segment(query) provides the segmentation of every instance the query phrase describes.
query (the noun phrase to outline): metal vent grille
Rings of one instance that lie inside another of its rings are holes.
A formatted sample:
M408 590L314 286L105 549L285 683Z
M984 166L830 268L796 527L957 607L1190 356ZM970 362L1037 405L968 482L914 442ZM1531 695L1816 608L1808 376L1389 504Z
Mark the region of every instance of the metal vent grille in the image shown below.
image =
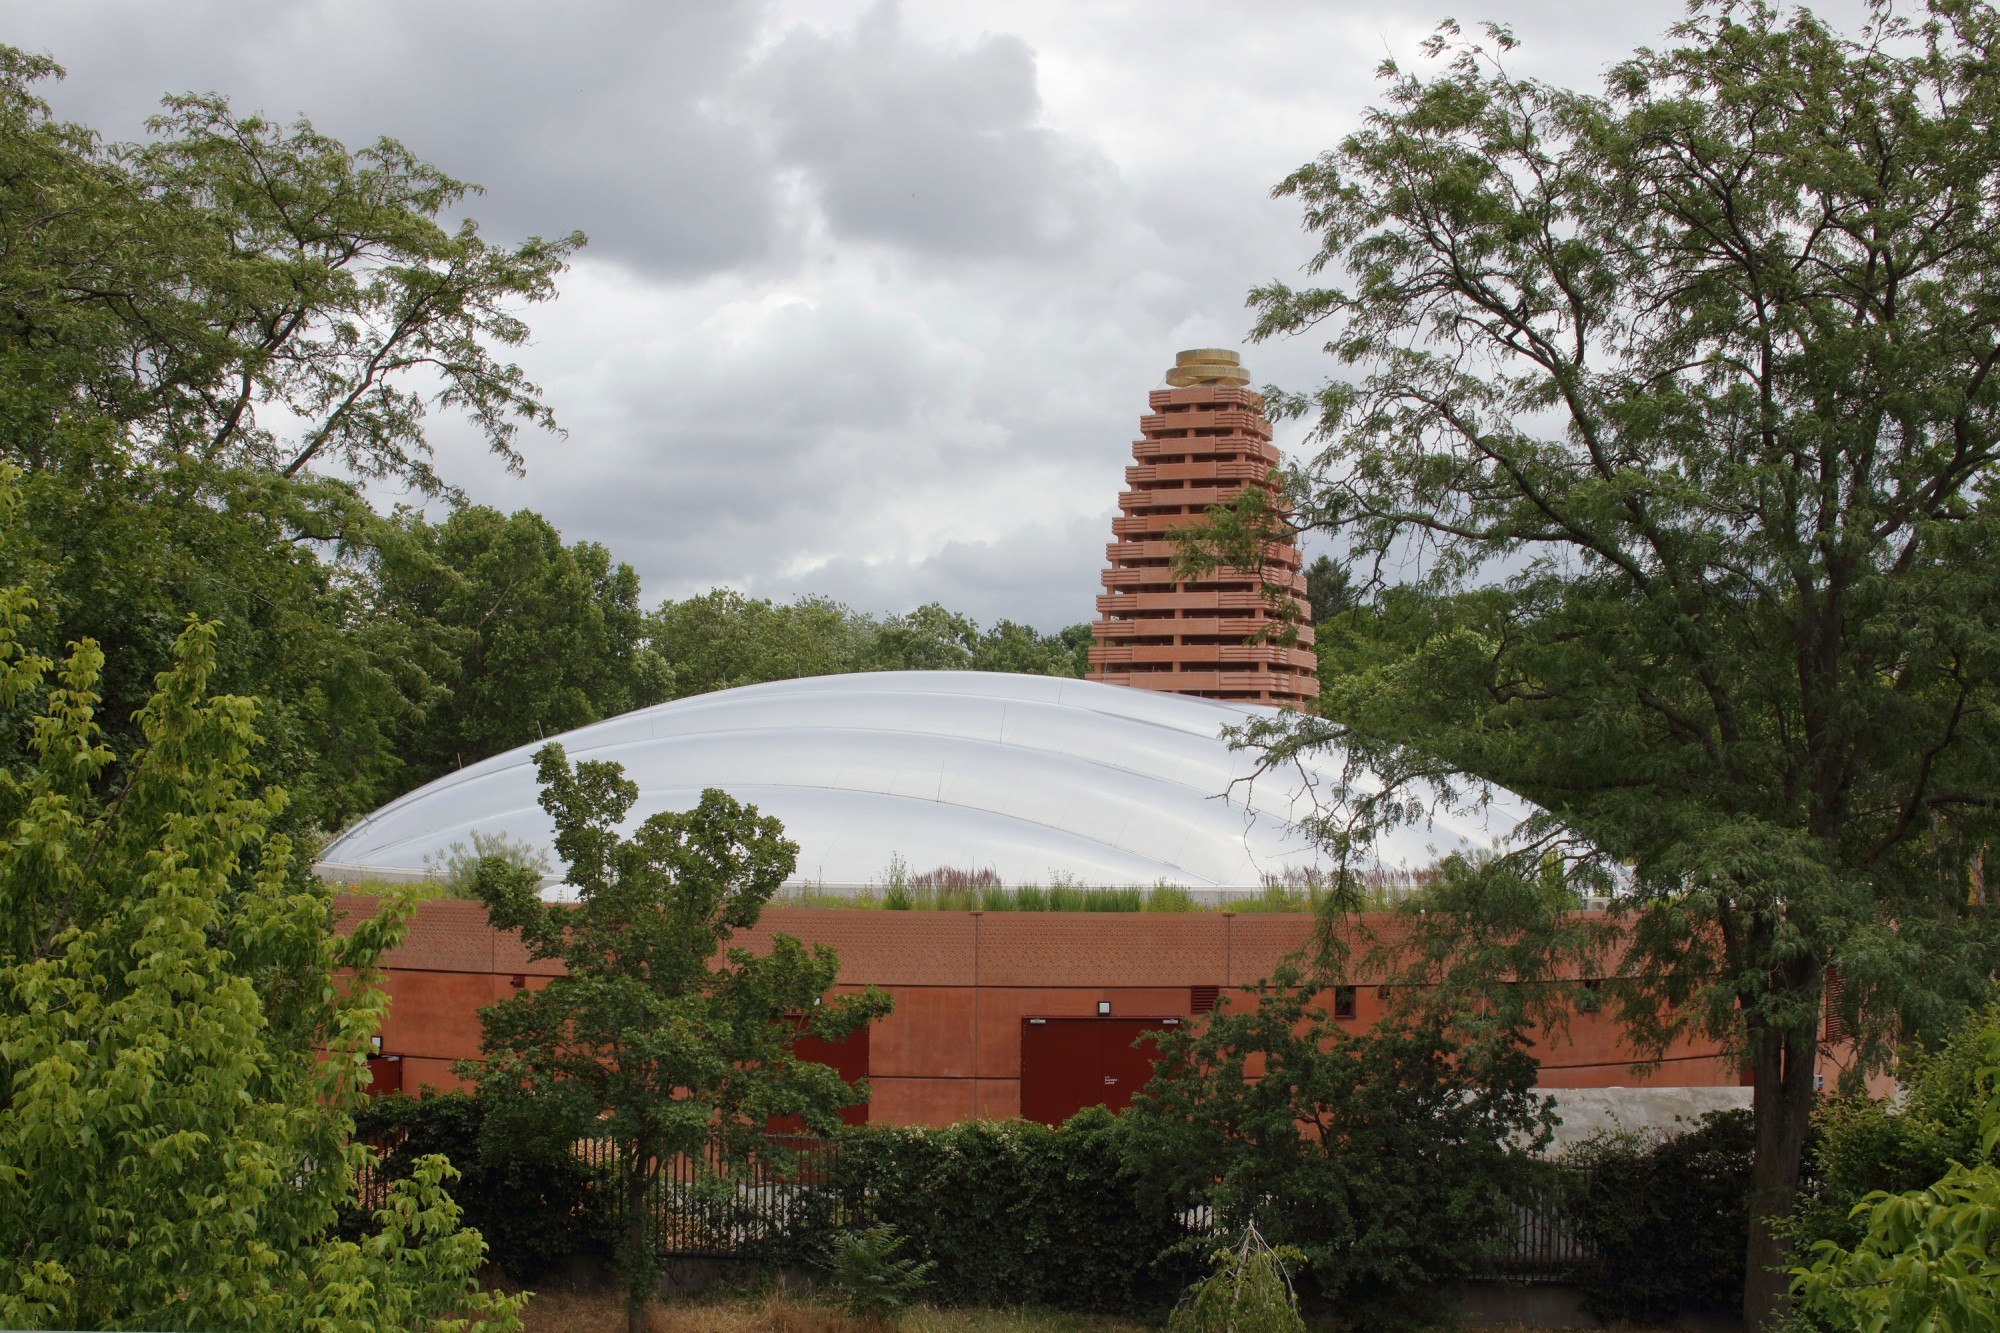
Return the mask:
M1198 985L1190 987L1190 1014L1197 1015L1209 1013L1215 1008L1219 1000L1220 987L1213 985Z

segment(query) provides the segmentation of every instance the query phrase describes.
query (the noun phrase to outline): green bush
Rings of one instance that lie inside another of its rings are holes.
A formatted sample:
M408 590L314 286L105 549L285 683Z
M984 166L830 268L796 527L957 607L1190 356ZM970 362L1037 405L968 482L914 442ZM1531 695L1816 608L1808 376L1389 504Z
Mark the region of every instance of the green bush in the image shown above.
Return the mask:
M1306 1256L1301 1281L1308 1294L1364 1327L1392 1327L1449 1316L1448 1283L1479 1271L1494 1258L1517 1192L1534 1162L1529 1150L1546 1138L1544 1102L1534 1091L1535 1067L1517 1033L1490 1033L1475 1044L1433 1027L1347 1033L1296 974L1282 972L1258 988L1255 1008L1215 1013L1195 1028L1161 1035L1158 1073L1124 1119L1125 1145L1144 1200L1172 1214L1205 1206L1227 1233L1254 1222L1274 1244L1293 1246Z
M608 1253L612 1234L612 1194L605 1173L568 1152L490 1154L482 1150L486 1105L471 1094L427 1092L419 1098L397 1093L377 1099L354 1116L357 1136L383 1146L379 1170L388 1181L407 1178L422 1157L436 1153L449 1159L462 1174L451 1190L463 1210L465 1223L478 1229L489 1245L488 1259L517 1281L532 1282L578 1255Z
M1603 1318L1662 1323L1682 1311L1726 1311L1738 1307L1743 1286L1754 1131L1749 1111L1726 1111L1707 1114L1688 1132L1654 1141L1628 1134L1602 1134L1569 1150L1562 1160L1580 1169L1568 1202L1573 1222L1606 1262L1608 1282L1590 1293L1591 1311Z
M2000 1172L1993 1159L2000 1146L2000 1034L1989 1021L1954 1042L1960 1053L1975 1052L1978 1063L1972 1074L1973 1104L1966 1109L1976 1137L1966 1162L1953 1160L1936 1182L1920 1190L1869 1193L1852 1211L1863 1233L1851 1248L1826 1239L1813 1244L1810 1266L1793 1268L1793 1292L1799 1303L1799 1323L1833 1329L1933 1330L1990 1329L2000 1325L2000 1264L1993 1258L2000 1245Z
M1218 1250L1210 1257L1215 1271L1192 1288L1187 1297L1174 1311L1167 1324L1167 1333L1305 1333L1305 1326L1298 1312L1296 1297L1284 1265L1287 1260L1298 1262L1305 1257L1295 1249L1270 1247L1253 1226L1246 1227L1242 1240L1235 1246Z
M900 1254L906 1239L886 1222L854 1230L842 1231L833 1238L829 1267L832 1287L845 1298L849 1312L859 1317L887 1317L902 1311L920 1294L936 1264L931 1261L919 1261Z
M1969 1165L1991 1158L1982 1151L1978 1122L1981 1099L1978 1086L1982 1047L2000 1034L2000 1005L1990 1004L1952 1034L1938 1050L1910 1059L1899 1072L1903 1096L1893 1101L1851 1096L1828 1100L1816 1116L1809 1191L1792 1228L1792 1239L1801 1253L1822 1239L1848 1248L1859 1241L1868 1223L1854 1209L1871 1192L1899 1194L1922 1189L1941 1179L1954 1161Z
M1142 1204L1126 1165L1121 1123L1100 1107L1081 1112L1057 1130L1027 1121L975 1121L942 1128L862 1127L845 1132L836 1173L855 1227L887 1223L909 1240L914 1256L932 1263L930 1298L947 1305L1035 1305L1082 1312L1141 1314L1163 1312L1193 1273L1190 1260L1155 1261L1187 1236L1174 1211Z

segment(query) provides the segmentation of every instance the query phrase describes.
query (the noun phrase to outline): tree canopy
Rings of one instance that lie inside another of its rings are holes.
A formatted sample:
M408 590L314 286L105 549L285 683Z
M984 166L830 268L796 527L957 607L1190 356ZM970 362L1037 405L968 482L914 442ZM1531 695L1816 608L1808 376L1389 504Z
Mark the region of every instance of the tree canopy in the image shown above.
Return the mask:
M443 655L431 672L445 690L404 732L402 785L413 785L500 751L662 700L670 695L674 673L645 643L637 575L597 543L564 544L560 534L542 517L524 510L507 517L486 506L462 506L438 524L405 510L376 544L374 606L379 616L431 644Z
M120 755L98 727L100 648L85 639L59 664L28 650L18 634L35 609L25 589L0 589L0 857L0 1255L0 1322L10 1326L165 1329L451 1327L450 1318L489 1310L499 1328L515 1327L520 1299L482 1294L474 1278L485 1247L441 1187L452 1173L441 1157L422 1162L359 1243L334 1235L338 1205L353 1202L355 1173L369 1151L353 1139L350 1112L365 1097L362 1053L387 1001L373 983L375 959L399 938L409 905L398 901L343 940L333 933L328 891L303 879L287 838L272 827L285 798L257 781L254 703L209 692L216 628L188 624L137 723L138 747ZM0 470L0 527L17 501ZM108 796L99 778L116 763L125 776Z
M1397 817L1400 778L1482 779L1527 795L1549 813L1533 831L1599 863L1633 911L1623 967L1644 983L1628 1011L1739 1042L1753 1073L1759 1143L1745 1314L1761 1327L1783 1293L1771 1221L1789 1206L1815 1086L1824 979L1840 970L1843 1014L1877 1060L1900 1024L1935 1028L1980 991L1996 960L1982 864L2000 812L2000 526L1992 486L1999 457L2000 147L1999 13L1976 0L1934 0L1919 20L1877 4L1861 32L1841 34L1805 10L1711 3L1609 71L1600 93L1514 76L1504 29L1472 41L1448 23L1431 43L1432 75L1384 66L1386 98L1356 133L1278 187L1301 202L1327 285L1257 289L1258 337L1319 330L1346 373L1312 394L1272 394L1278 409L1309 416L1320 451L1292 480L1295 517L1381 569L1418 558L1424 576L1393 608L1408 652L1374 654L1368 670L1330 674L1320 719L1300 719L1278 748L1338 739L1391 782L1386 795L1355 791L1361 820Z
M729 942L750 926L795 865L797 849L774 820L716 790L705 791L695 810L651 815L628 838L618 831L639 792L616 763L569 760L553 742L536 753L542 804L556 824L556 849L579 896L574 908L544 903L539 874L498 857L481 860L474 885L496 927L518 930L532 957L562 961L564 976L481 1011L485 1063L469 1070L490 1107L486 1130L494 1139L567 1143L588 1132L617 1144L624 1210L618 1256L632 1329L640 1330L658 1282L648 1200L664 1163L679 1157L703 1164L716 1143L732 1162L766 1150L762 1134L771 1116L801 1116L815 1131L830 1132L839 1109L867 1094L850 1089L832 1068L797 1058L790 1043L801 1025L819 1038L840 1039L889 1009L880 991L833 996L839 963L833 950L778 934L764 957Z

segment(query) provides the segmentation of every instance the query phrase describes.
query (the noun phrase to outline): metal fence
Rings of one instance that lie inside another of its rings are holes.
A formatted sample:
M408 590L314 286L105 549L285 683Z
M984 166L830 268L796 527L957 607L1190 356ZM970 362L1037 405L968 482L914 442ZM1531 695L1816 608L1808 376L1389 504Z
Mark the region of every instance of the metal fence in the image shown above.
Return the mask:
M700 1157L678 1156L662 1162L650 1193L662 1256L751 1257L764 1255L776 1241L811 1230L832 1231L848 1222L842 1194L831 1186L840 1141L814 1135L765 1135L763 1147L744 1161L730 1162L717 1144ZM619 1146L607 1138L578 1139L572 1150L583 1163L603 1173L601 1198L614 1215L623 1215L622 1187L617 1178ZM385 1207L393 1181L370 1162L357 1173L357 1203L365 1212Z
M762 1258L790 1237L827 1234L848 1224L851 1199L835 1182L841 1148L839 1139L804 1135L766 1135L766 1147L745 1161L730 1163L715 1144L700 1158L681 1156L663 1163L653 1188L652 1205L662 1257ZM1589 1284L1606 1279L1605 1263L1576 1227L1572 1202L1588 1185L1588 1177L1572 1168L1550 1167L1526 1188L1516 1201L1487 1278L1519 1282ZM574 1145L578 1158L614 1177L619 1151L609 1139L584 1139ZM370 1210L386 1203L389 1182L370 1165L358 1177L360 1205ZM1192 1210L1184 1220L1196 1230L1210 1224L1207 1208ZM614 1178L606 1181L608 1203L615 1211L623 1208Z
M1605 1262L1577 1227L1573 1202L1588 1185L1588 1176L1573 1168L1553 1167L1527 1186L1514 1202L1512 1219L1491 1272L1481 1276L1534 1283L1593 1284L1606 1278Z

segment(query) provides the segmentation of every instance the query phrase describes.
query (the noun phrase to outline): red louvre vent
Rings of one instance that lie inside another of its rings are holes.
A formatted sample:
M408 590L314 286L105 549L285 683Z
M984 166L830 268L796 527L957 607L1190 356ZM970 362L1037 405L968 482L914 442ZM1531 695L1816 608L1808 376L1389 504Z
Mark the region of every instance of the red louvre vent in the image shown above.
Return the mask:
M1214 1010L1219 1000L1220 987L1212 985L1198 985L1190 987L1190 1013L1194 1015L1206 1014Z
M1836 968L1829 966L1826 970L1824 980L1824 1041L1835 1042L1846 1040L1850 1035L1843 1009L1845 1001L1845 980Z

